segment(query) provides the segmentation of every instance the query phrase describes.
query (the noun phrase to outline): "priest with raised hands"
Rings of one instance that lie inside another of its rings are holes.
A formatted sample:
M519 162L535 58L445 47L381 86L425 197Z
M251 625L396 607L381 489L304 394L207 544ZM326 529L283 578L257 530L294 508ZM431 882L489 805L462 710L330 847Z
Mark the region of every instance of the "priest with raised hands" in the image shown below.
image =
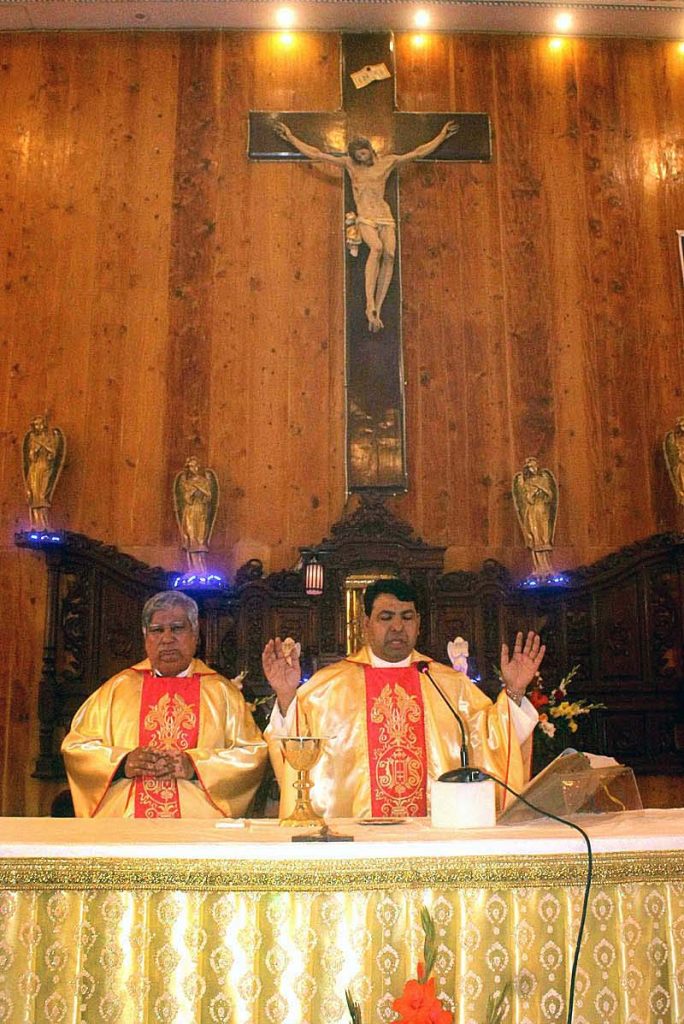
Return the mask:
M505 643L501 651L502 690L494 704L466 675L426 658L415 650L420 624L414 587L398 579L381 579L367 587L364 597L366 644L356 654L320 670L301 686L298 653L277 639L268 642L262 656L264 672L277 697L267 732L274 770L281 786L281 818L289 814L295 801L294 774L284 761L277 739L287 735L323 736L323 754L311 773L313 807L326 818L391 818L427 816L429 781L460 765L460 729L448 707L422 669L426 666L465 724L471 764L492 772L518 792L528 776L530 738L539 716L524 694L539 668L545 649L536 633L517 634L512 655Z
M87 699L78 711L61 746L77 817L196 818L238 817L244 815L262 777L268 750L237 684L221 676L195 656L199 634L197 602L179 591L164 591L153 596L143 607L142 624L147 659L109 679Z

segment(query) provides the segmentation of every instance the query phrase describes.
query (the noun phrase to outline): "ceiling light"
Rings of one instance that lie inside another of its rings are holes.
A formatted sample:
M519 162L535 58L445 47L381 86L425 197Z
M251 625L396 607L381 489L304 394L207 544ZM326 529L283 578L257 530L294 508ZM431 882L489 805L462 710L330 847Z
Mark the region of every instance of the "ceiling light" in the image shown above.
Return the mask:
M567 12L561 12L555 19L555 28L561 32L566 32L570 30L573 23L573 19L571 14Z
M424 10L420 10L415 14L414 21L416 27L420 29L426 29L430 24L430 13Z
M294 12L291 8L285 7L280 7L276 13L276 22L279 27L285 29L293 27L295 23L295 17Z

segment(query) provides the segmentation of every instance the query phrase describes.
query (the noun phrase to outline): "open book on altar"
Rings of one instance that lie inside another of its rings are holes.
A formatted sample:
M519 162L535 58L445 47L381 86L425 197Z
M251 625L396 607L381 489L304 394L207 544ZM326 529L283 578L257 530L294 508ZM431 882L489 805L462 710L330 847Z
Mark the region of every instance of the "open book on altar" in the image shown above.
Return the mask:
M499 815L498 824L516 824L541 817L546 812L563 818L579 814L600 814L643 809L633 769L620 764L612 757L581 752L569 747L563 751L529 782L522 792L523 797L540 810L534 810L520 799L516 799Z

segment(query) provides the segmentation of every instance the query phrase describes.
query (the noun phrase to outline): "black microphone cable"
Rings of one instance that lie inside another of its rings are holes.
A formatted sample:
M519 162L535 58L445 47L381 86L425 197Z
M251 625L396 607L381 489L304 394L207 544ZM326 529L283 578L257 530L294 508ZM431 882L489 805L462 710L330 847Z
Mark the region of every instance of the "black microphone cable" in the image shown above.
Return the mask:
M584 839L587 849L587 873L579 927L573 959L568 997L568 1013L565 1024L572 1024L574 1005L574 995L581 943L587 917L589 895L593 873L593 854L590 839L587 833L577 824L538 807L510 787L507 783L483 769L469 768L465 727L461 717L430 673L428 660L415 663L419 673L426 675L459 724L461 735L461 748L460 752L461 768L449 771L440 776L439 781L478 782L490 779L502 787L537 813L576 830Z
M496 776L483 769L479 769L480 775L492 780L537 813L556 821L577 831L583 837L587 850L587 871L582 908L572 965L568 997L568 1012L565 1024L572 1024L576 978L582 939L587 918L589 897L593 873L593 853L589 836L580 826L569 820L542 809L532 803ZM440 781L449 781L449 777L452 773L448 772L440 776ZM458 773L460 769L455 769L454 774Z

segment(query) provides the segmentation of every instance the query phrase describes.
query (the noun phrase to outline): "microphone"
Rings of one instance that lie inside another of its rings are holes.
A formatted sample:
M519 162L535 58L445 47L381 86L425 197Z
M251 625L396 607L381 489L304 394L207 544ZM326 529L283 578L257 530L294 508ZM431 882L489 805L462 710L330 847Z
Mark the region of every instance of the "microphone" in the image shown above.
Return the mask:
M442 774L437 781L444 782L454 782L465 783L485 781L490 777L478 769L469 766L468 751L465 726L461 717L431 674L428 661L420 661L415 664L419 672L427 677L446 705L458 723L461 735L460 752L461 767Z

